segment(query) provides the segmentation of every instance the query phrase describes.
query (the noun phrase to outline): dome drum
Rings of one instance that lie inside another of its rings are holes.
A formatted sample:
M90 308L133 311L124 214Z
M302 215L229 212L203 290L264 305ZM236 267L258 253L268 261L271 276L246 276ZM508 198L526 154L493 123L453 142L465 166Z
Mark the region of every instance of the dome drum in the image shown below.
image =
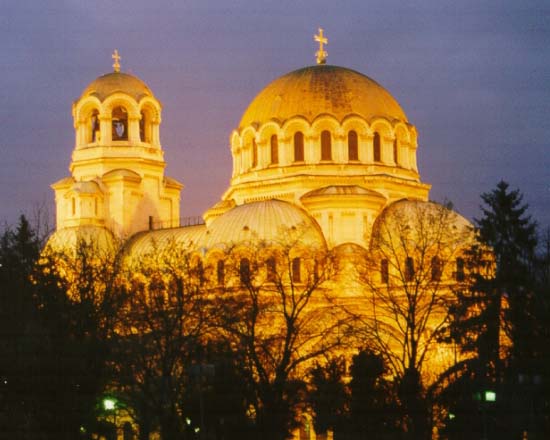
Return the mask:
M381 86L371 79L355 71L335 66L319 65L294 71L275 80L256 96L246 110L237 129L230 137L233 169L230 189L225 193L237 199L247 199L246 191L264 191L257 196L265 196L281 191L274 187L294 187L298 198L313 187L303 190L304 176L317 176L322 180L330 176L335 177L335 181L351 178L347 184L357 184L358 176L370 176L378 179L385 175L402 179L404 189L397 198L407 197L409 183L420 181L416 164L416 131L395 99Z

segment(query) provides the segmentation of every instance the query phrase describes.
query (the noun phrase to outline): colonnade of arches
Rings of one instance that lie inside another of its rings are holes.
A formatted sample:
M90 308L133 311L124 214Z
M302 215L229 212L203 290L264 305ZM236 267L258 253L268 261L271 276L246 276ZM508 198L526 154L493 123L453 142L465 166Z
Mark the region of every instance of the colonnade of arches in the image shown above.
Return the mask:
M80 100L73 110L76 133L76 147L80 148L99 144L104 145L114 142L127 142L133 144L143 143L160 147L159 126L161 121L159 103L151 97L147 97L138 102L124 94L112 95L103 102L92 96Z
M429 276L429 281L434 282L440 282L445 278L444 269L444 262L437 256L433 256L430 262L429 273L422 276ZM411 257L405 257L402 268L402 272L398 276L400 282L413 282L415 279L415 260ZM451 277L447 277L447 279L453 279L458 282L463 282L465 279L465 260L461 257L457 257L454 261L454 269L452 272ZM390 265L388 259L380 259L380 282L384 284L390 284Z
M245 128L241 134L234 132L232 138L233 176L267 168L305 164L370 164L391 166L416 171L416 133L415 128L401 122L393 126L387 121L381 119L369 124L357 117L349 120L341 125L328 118L315 123L310 127L300 118L281 127L274 123L267 123L258 130L251 127Z

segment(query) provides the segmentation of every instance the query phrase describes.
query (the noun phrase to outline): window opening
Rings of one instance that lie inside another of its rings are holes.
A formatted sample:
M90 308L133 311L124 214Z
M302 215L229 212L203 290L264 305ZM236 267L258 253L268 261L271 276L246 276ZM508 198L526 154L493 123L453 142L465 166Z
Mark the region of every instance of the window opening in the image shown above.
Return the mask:
M112 140L128 140L128 115L127 111L124 107L120 106L113 109L112 116Z
M301 260L298 256L292 260L292 281L295 283L300 283L301 281Z
M348 132L348 159L351 161L356 161L359 159L358 156L358 139L356 131L352 130Z
M100 140L100 130L99 113L97 110L93 110L90 120L90 129L91 133L90 141L92 142L96 142Z
M255 168L257 165L258 153L257 149L257 145L255 139L253 139L252 142L252 168Z
M246 284L250 282L250 262L247 258L243 258L240 262L240 279L242 283Z
M331 133L327 130L323 130L321 134L321 160L325 161L329 161L332 160L331 136Z
M217 265L217 282L219 286L223 286L225 279L225 268L224 261L222 260L218 260Z
M150 143L151 141L151 131L150 118L147 112L141 111L141 118L139 122L140 140L143 142Z
M381 282L387 284L389 283L389 269L388 260L384 258L381 262L380 268Z
M439 257L436 256L432 258L431 263L431 281L439 281L441 280L442 270L442 266L441 261Z
M304 160L304 140L303 133L301 132L296 132L294 135L294 161L297 162L303 162Z
M375 132L374 134L373 143L373 158L375 162L380 162L381 160L381 152L380 137L379 133Z
M271 257L266 260L267 280L269 282L276 282L277 278L276 267L276 262L275 257Z
M271 154L271 164L278 164L278 139L276 134L272 135L270 140Z
M414 266L414 262L412 258L411 257L407 257L405 263L405 280L406 282L410 282L414 280L415 271Z

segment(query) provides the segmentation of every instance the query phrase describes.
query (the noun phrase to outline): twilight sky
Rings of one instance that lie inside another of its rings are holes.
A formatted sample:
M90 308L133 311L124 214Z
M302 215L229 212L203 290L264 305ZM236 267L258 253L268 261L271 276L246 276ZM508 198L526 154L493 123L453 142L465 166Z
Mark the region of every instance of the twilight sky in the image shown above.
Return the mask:
M313 35L321 25L328 39L328 63L355 69L375 79L395 97L419 132L418 162L422 180L433 185L430 198L437 201L451 199L458 211L470 219L479 215L480 193L492 190L501 178L522 191L534 217L544 229L550 225L550 2L546 0L424 0L413 2L402 0L233 1L225 0L3 0L0 18L0 155L0 222L15 223L20 212L31 215L38 205L46 206L51 216L55 210L50 184L67 175L74 139L70 105L93 79L112 70L111 51L120 50L122 71L134 74L146 82L163 105L161 140L168 165L166 174L183 182L182 217L199 215L216 202L227 187L232 169L228 137L253 97L272 80L292 70L315 63Z

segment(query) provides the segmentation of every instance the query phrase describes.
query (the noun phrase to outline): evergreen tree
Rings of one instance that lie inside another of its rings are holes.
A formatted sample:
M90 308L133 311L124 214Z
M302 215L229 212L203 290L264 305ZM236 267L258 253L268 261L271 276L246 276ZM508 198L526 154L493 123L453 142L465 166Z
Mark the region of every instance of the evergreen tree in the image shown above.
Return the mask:
M494 190L481 196L485 206L482 206L483 217L476 220L480 241L489 246L493 253L496 263L494 276L490 287L494 290L498 300L507 302L504 312L504 329L512 344L512 360L516 362L525 361L525 357L531 358L533 349L529 344L533 329L532 325L533 301L533 267L537 243L536 232L536 224L527 213L528 205L522 202L523 197L518 189L509 191L507 182L501 181Z
M527 214L528 209L519 190L509 190L509 185L501 180L493 191L482 194L482 217L475 220L479 243L473 246L466 255L467 280L458 287L456 293L457 299L451 308L451 322L446 336L457 343L462 353L467 355L465 360L454 366L448 373L447 377L454 377L455 384L448 388L445 397L453 402L450 409L458 414L455 422L462 425L453 438L463 438L483 430L484 437L521 435L523 422L511 423L512 418L503 416L507 412L519 410L516 406L521 390L517 387L518 373L532 371L536 350L533 337L535 332L535 308L533 266L535 260L536 238L536 225ZM483 390L494 389L498 394L497 402L491 405L483 400ZM520 402L524 407L529 405L525 402ZM482 418L484 423L477 423Z
M0 238L0 427L0 438L29 438L40 423L38 413L41 405L40 396L34 388L34 366L33 359L37 350L40 346L40 340L35 337L38 333L36 323L36 313L33 306L32 298L33 286L31 280L31 273L38 258L40 246L39 241L25 216L21 216L16 229L6 228Z
M382 357L367 349L363 350L353 357L350 369L351 379L350 386L350 421L349 428L352 432L350 438L355 439L366 439L370 438L383 439L390 439L397 438L399 432L398 428L402 414L398 412L397 397L393 385L384 378L387 372Z
M344 419L347 410L348 396L346 388L343 379L346 373L345 359L342 357L331 358L326 364L316 363L314 367L310 370L310 380L311 388L309 394L309 402L314 412L314 425L316 433L321 434L331 430L335 433L335 437L338 438L337 433L341 431L344 427Z

